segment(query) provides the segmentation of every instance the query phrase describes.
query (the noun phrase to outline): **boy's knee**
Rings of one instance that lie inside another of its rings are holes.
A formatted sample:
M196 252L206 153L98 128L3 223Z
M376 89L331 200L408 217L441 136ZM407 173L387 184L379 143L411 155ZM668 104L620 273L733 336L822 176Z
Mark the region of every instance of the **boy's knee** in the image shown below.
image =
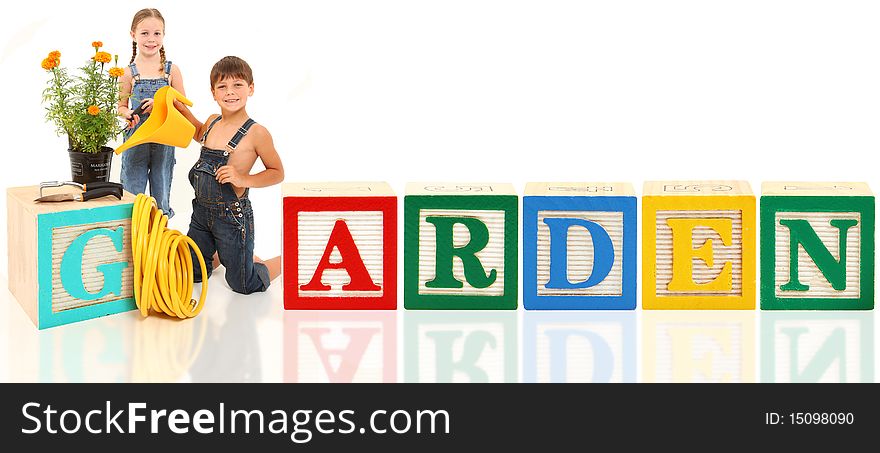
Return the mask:
M270 283L268 269L263 263L253 263L253 267L252 272L248 273L244 271L237 275L227 269L226 280L230 287L234 292L247 295L258 292L263 292L267 290Z

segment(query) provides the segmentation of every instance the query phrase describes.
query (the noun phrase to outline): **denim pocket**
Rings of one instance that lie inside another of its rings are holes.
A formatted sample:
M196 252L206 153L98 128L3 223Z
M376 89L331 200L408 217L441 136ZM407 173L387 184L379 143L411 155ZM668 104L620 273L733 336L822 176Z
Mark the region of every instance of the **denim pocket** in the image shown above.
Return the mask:
M190 173L190 182L194 189L196 198L204 201L217 202L221 199L220 186L215 177L215 169L210 163L200 160L194 166Z

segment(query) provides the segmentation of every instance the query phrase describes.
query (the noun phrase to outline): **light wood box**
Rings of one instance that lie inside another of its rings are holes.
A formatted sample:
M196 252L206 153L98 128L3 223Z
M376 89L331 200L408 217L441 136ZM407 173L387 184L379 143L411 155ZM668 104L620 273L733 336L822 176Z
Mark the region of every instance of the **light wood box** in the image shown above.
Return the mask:
M126 192L122 200L110 197L82 202L35 203L40 194L38 186L7 188L8 255L9 289L36 326L41 329L136 309L133 293L133 267L130 230L134 196ZM79 193L79 189L64 187L44 190L44 195L51 193ZM81 265L77 266L81 251Z

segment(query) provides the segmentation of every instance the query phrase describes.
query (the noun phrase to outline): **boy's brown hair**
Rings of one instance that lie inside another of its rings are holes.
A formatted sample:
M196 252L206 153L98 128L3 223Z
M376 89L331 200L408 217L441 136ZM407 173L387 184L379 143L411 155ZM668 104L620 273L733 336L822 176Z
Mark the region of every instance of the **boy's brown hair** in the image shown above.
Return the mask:
M217 62L213 67L210 74L211 87L212 91L217 83L229 77L235 78L239 78L246 81L249 85L253 84L253 74L251 68L246 61L238 57L232 56L226 56Z

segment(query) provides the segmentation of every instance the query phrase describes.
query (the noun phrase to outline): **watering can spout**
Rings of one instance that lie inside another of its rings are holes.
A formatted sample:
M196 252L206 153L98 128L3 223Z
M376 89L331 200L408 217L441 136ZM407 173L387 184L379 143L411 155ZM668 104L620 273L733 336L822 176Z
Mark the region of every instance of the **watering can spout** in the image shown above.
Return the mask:
M154 96L153 109L146 121L120 146L114 151L117 155L130 148L143 143L157 143L177 147L187 147L192 140L196 128L173 105L174 101L178 100L190 107L193 103L172 87L167 86L159 89Z

